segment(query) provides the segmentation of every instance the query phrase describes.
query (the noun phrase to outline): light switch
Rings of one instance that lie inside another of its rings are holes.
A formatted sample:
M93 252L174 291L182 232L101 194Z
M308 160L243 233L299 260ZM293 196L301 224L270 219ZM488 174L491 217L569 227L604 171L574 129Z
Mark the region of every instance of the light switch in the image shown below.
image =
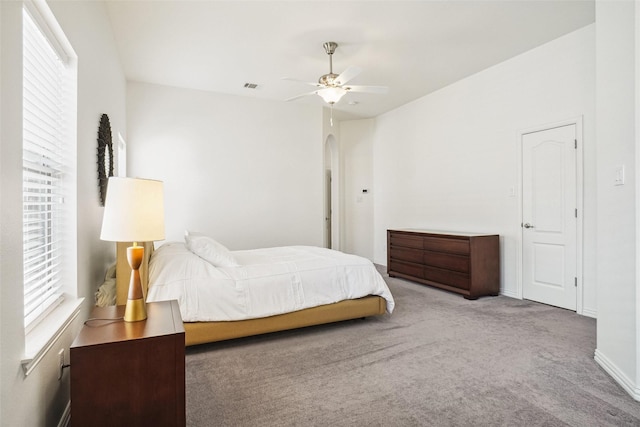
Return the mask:
M614 185L617 186L624 185L625 183L625 170L624 165L619 165L621 166L616 166L615 171Z

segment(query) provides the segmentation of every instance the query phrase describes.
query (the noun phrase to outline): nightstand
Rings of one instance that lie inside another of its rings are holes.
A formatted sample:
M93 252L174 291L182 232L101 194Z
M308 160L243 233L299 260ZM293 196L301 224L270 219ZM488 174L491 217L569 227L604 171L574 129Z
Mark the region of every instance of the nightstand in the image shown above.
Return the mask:
M84 326L70 348L71 416L71 426L185 426L185 342L184 329L177 301L147 303L147 320L136 322L93 320ZM94 308L90 318L111 319L123 317L125 306Z

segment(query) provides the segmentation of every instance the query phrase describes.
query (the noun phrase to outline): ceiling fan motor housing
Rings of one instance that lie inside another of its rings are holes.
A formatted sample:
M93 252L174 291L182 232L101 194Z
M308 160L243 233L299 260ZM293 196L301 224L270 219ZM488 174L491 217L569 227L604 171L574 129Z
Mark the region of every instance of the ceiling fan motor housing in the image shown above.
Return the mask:
M323 85L327 86L332 87L336 86L334 82L334 81L338 76L339 75L334 73L330 73L324 75L319 78L318 82Z

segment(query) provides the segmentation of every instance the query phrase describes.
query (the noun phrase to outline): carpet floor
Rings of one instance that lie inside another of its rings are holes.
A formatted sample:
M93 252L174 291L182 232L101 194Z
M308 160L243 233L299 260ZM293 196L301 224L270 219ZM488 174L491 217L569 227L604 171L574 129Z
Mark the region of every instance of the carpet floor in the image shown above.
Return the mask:
M640 402L636 402L597 365L593 358L596 342L596 321L559 308L500 296L468 301L458 295L389 277L383 274L396 300L396 308L393 314L186 348L186 406L188 426L579 426L640 426Z

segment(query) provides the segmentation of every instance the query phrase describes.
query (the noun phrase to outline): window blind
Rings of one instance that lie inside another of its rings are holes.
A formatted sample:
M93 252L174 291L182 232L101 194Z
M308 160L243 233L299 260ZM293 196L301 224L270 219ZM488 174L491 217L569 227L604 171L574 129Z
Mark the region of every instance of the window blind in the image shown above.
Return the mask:
M23 12L23 222L24 318L26 328L62 300L61 274L64 251L61 231L64 219L64 199L65 145L62 133L63 125L64 73L65 65L25 8Z

